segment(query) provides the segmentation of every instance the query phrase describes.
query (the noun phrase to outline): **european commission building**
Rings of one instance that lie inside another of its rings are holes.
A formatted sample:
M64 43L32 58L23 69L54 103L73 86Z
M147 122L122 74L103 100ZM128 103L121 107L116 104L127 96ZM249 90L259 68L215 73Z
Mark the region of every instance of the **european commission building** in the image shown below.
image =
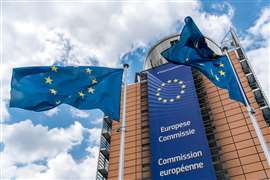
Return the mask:
M179 39L179 35L173 35L160 41L150 50L144 64L144 70L136 75L135 83L128 85L127 89L126 110L126 123L124 176L125 180L192 179L216 179L220 180L231 179L239 180L270 179L270 170L245 107L240 103L229 98L227 91L216 87L206 77L196 70L186 66L169 64L159 53L168 48ZM229 56L232 61L246 94L256 113L255 114L265 139L270 147L270 132L269 128L270 118L270 111L268 103L250 66L245 54L234 32L232 30L222 44L228 48ZM118 180L118 171L120 147L120 124L104 117L96 180ZM218 54L222 54L221 49L210 39L206 38L207 44Z

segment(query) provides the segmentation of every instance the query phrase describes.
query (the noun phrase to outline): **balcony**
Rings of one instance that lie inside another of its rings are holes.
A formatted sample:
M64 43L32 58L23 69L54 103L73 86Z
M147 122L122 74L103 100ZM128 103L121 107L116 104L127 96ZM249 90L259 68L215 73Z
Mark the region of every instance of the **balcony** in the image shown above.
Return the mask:
M251 70L247 62L248 61L242 61L241 63L240 61L242 68L243 72L246 74L251 73Z
M260 107L263 107L267 105L267 104L262 93L260 89L256 89L254 92L255 97L256 101Z
M104 177L103 176L99 171L97 174L96 180L108 180Z
M99 154L98 167L98 172L105 178L107 178L108 174L109 161L108 161L102 153Z
M269 125L270 123L270 108L268 107L263 108L261 109L265 120Z
M258 85L253 74L249 74L247 77L249 85L251 88L252 90L253 88L253 90L258 88Z
M240 48L239 47L236 51L238 56L238 59L241 60L245 59L245 57L242 49Z
M104 117L104 122L105 122L110 126L112 126L112 120L107 116Z
M106 158L109 158L110 145L108 141L105 139L106 138L102 136L101 138L100 151Z
M112 129L110 124L109 124L105 121L104 120L102 131L102 136L104 136L109 142L112 133Z

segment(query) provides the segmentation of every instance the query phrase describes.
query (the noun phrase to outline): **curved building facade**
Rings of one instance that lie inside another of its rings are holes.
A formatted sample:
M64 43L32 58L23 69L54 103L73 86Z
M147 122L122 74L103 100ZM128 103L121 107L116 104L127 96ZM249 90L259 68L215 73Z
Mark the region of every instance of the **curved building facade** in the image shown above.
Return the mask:
M180 39L180 35L179 34L175 34L167 37L161 40L155 45L151 48L144 62L144 70L147 70L152 68L157 67L163 64L167 63L167 61L162 57L160 53L170 47ZM213 41L210 39L206 37L205 39L208 45L215 53L220 55L222 54L221 50L217 44Z
M235 179L239 180L270 179L270 169L267 164L263 153L245 107L238 102L231 100L228 95L227 91L216 87L209 80L196 70L192 69L191 71L198 103L201 113L203 128L207 141L207 145L210 151L211 165L214 169L214 175L216 179ZM124 175L124 180L142 180L153 179L153 173L160 173L151 170L151 159L157 150L151 147L149 112L150 105L148 100L150 96L148 92L149 80L147 75L149 70L157 68L168 62L160 56L160 52L168 48L179 39L179 35L176 34L162 40L153 47L146 58L144 64L144 70L136 75L136 79L134 84L130 84L127 88L126 121L125 154ZM270 147L270 132L269 128L270 116L270 112L268 104L244 53L234 32L232 32L228 43L234 45L229 48L229 55L243 86L248 98L256 112L256 117L265 138ZM121 123L112 122L108 119L104 118L97 174L97 179L103 180L107 179L112 180L118 179L118 169L120 145L120 135L119 128ZM211 40L206 38L208 45L214 50L216 54L222 54L221 49Z

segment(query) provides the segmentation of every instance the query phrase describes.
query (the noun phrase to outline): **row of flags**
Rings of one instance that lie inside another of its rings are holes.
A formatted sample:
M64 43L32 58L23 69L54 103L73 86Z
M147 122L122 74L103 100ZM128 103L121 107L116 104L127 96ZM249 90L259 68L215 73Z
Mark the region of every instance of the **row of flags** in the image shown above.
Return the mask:
M51 109L61 104L65 103L80 109L93 109L98 108L102 110L106 116L118 121L120 112L121 87L122 83L123 69L88 66L69 67L51 66L45 67L30 67L14 68L11 83L11 94L10 107L15 107L35 111L43 111ZM237 81L236 73L234 74L233 69L226 55L216 55L208 46L203 35L193 21L191 17L185 17L185 25L180 35L180 40L168 49L160 54L168 61L175 64L180 64L193 67L201 72L218 87L228 90L230 98L238 101L246 105L244 96Z

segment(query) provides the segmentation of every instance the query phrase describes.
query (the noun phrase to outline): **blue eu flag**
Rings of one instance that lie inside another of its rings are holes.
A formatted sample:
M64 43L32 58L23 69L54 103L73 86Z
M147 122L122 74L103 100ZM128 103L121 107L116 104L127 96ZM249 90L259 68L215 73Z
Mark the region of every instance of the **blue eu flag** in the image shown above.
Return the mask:
M13 69L13 72L11 86L11 94L10 107L16 107L29 110L38 111L43 111L51 109L61 104L65 103L80 109L93 109L98 108L102 110L105 115L115 120L119 120L121 88L123 69L114 69L110 68L89 66L68 67L50 66L52 67L45 66L47 67L26 67Z
M228 90L230 98L241 102L246 105L243 95L237 81L238 76L237 78L234 74L233 70L227 57L223 55L218 55L213 52L208 46L206 42L204 37L196 25L193 21L191 17L185 17L185 25L180 35L180 40L175 44L171 47L161 53L164 58L170 62L189 66L193 67L197 69L201 72L211 81L217 86L224 89Z

